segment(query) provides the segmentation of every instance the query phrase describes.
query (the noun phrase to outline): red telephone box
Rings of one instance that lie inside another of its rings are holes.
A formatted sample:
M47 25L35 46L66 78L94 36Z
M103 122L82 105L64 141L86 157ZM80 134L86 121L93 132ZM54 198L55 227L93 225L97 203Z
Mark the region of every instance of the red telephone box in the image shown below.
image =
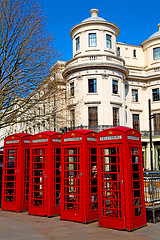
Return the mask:
M125 229L129 231L146 225L146 215L144 195L143 174L142 152L141 135L137 130L124 127L116 127L114 128L106 129L98 134L97 143L98 141L98 173L99 187L98 191L99 195L99 226L118 229Z
M61 208L60 219L64 220L68 220L86 223L98 219L98 207L97 184L97 133L93 131L82 129L84 130L74 130L64 134L62 137L62 159L61 188Z
M31 135L26 133L18 133L9 136L5 138L4 142L4 146L3 169L3 173L2 196L2 204L1 209L4 210L8 210L15 211L19 212L28 210L29 192L29 169L30 147L30 141Z
M46 132L42 132L34 135L31 139L31 143L30 172L30 183L29 206L29 214L44 216L48 216L48 217L60 214L60 184L61 162L61 135L63 134L51 131Z

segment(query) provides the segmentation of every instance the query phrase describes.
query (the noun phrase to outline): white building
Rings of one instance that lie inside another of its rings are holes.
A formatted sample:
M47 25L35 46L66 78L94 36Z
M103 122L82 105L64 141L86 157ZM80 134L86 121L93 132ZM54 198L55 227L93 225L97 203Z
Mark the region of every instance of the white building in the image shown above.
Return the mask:
M70 113L69 124L70 127L77 126L95 126L99 126L98 129L106 128L109 125L114 126L121 125L136 128L142 132L143 151L144 161L144 168L149 169L150 165L149 124L148 99L151 99L152 114L156 114L152 122L153 128L153 148L154 168L160 170L160 30L153 35L139 46L135 46L122 43L117 43L117 37L119 34L119 28L114 24L109 22L102 18L98 17L98 10L93 8L90 12L91 16L72 28L70 32L73 42L73 58L66 63L66 67L62 75L66 79L68 92L71 98L68 97L67 108Z
M88 127L99 131L110 126L126 126L138 129L142 134L144 169L150 169L149 123L148 100L151 99L151 104L152 114L156 117L152 119L153 137L153 149L154 169L160 170L160 30L147 39L139 46L135 46L123 43L118 43L117 38L120 31L118 26L98 16L99 11L95 9L90 10L91 16L75 26L71 29L70 34L73 41L73 58L67 62L57 62L51 69L51 82L57 78L61 79L59 82L61 88L66 90L57 98L58 93L54 91L50 96L55 110L55 100L56 98L57 110L52 111L52 106L45 107L48 115L52 116L52 125L50 119L41 116L38 125L30 123L30 128L22 127L19 131L25 131L34 133L44 130L55 130L60 131L60 128L65 127L71 128L78 127ZM41 99L40 112L46 103L47 94L45 92ZM39 92L39 87L35 91Z

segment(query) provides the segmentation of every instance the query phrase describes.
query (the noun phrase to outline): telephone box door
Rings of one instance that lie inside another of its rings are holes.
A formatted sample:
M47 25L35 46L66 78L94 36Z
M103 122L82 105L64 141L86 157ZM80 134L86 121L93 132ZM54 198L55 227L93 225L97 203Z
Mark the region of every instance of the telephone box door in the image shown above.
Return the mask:
M145 205L144 199L144 195L143 176L143 172L141 147L140 145L130 144L129 147L130 164L131 176L131 188L130 186L131 192L130 197L131 201L131 205L130 212L132 212L133 213L129 215L133 216L128 218L130 219L127 219L127 222L130 223L130 226L128 226L128 229L134 229L140 226L142 226L146 224L144 216L145 216L145 209L144 205Z
M123 161L122 144L109 144L107 145L102 145L99 150L100 150L101 160L100 166L101 178L102 185L98 187L100 187L100 194L99 211L101 211L100 215L99 224L101 226L111 228L115 228L115 224L118 229L124 229L125 227L125 212L124 199L123 168Z
M47 177L46 168L46 154L47 149L44 147L40 147L38 148L33 148L32 151L31 158L32 156L31 163L31 199L30 210L30 214L33 214L46 215L46 181Z
M62 219L73 220L78 221L82 221L82 192L83 194L82 187L82 178L81 159L80 159L82 155L81 148L80 146L66 147L64 149L64 198L64 202L62 215Z
M10 147L9 149L5 149L4 161L4 168L3 172L4 176L4 191L4 197L3 202L5 207L5 201L7 204L7 208L8 210L17 211L17 200L18 202L17 195L18 182L17 177L18 177L17 162L17 148L14 148Z

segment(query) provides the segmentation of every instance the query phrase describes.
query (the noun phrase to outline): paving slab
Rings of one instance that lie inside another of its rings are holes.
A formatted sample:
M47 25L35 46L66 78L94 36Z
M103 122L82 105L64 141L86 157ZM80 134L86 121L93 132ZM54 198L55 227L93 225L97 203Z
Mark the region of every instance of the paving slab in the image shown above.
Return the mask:
M111 229L103 228L98 227L98 222L88 223L90 224L85 224L68 221L63 221L58 218L60 217L54 217L50 218L30 215L28 215L28 212L18 213L6 211L0 211L0 240L61 240L104 240L109 239L116 240L114 239L123 240L150 240L148 239L156 240L160 240L160 223L153 224L149 223L144 227L131 232L115 230Z

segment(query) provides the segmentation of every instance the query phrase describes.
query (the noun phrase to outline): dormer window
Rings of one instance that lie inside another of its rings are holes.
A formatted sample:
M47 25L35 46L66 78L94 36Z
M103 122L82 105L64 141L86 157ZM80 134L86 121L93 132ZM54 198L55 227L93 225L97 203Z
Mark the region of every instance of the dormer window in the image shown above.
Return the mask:
M76 51L80 50L80 37L77 37L76 40Z
M153 59L156 60L160 59L160 47L156 47L158 48L153 48Z
M106 37L106 47L108 48L112 48L111 37L112 36L107 34Z
M97 45L96 33L90 33L89 36L89 47L96 47Z

